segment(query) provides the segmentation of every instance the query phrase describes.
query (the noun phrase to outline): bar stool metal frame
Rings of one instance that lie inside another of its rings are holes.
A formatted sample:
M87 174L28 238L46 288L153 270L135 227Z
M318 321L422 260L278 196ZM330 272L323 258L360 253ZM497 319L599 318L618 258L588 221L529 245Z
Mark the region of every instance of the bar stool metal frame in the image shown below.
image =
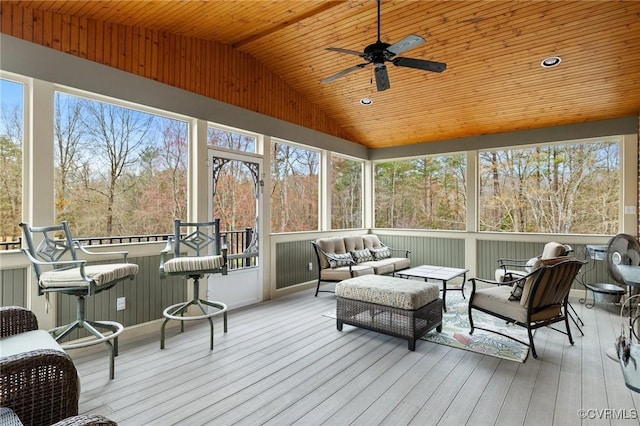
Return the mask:
M227 306L223 302L203 299L199 298L199 280L209 274L216 273L227 274L227 251L226 238L220 234L220 218L210 222L183 222L177 218L174 223L174 235L169 237L166 247L161 253L160 274L161 278L178 275L193 280L193 294L191 300L169 306L162 312L165 319L161 327L161 349L165 348L165 329L169 320L176 320L181 322L181 332L184 332L184 322L207 319L210 325L210 350L214 348L214 326L212 318L219 315L223 315L224 332L228 332L227 317ZM192 306L198 307L202 314L187 314ZM209 312L207 308L214 308L214 312Z
M110 349L110 379L114 378L114 359L118 354L118 337L124 330L123 325L116 321L100 320L90 320L86 318L86 298L111 288L120 282L133 279L138 271L138 265L127 262L127 251L96 252L85 249L79 241L73 239L67 221L62 221L60 225L33 227L26 223L20 223L27 245L23 251L32 264L37 278L39 295L44 295L48 298L51 293L67 294L77 298L76 320L72 323L54 328L48 331L65 350L85 347L104 342ZM63 343L62 340L76 329L86 329L94 338L73 343ZM94 262L88 263L89 259L106 257L122 257L121 263ZM36 236L42 238L36 246Z

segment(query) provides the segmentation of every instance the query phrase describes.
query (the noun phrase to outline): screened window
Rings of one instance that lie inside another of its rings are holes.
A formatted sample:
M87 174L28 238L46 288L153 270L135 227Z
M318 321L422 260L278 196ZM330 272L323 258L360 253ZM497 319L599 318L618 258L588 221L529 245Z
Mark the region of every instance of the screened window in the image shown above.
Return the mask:
M256 137L252 135L246 134L232 130L218 127L209 126L207 130L207 141L209 146L224 148L237 151L252 153L256 153Z
M173 219L186 217L186 187L188 124L183 121L56 91L54 111L55 195L55 208L57 220L68 220L75 235L84 237L162 234L173 232Z
M374 172L375 186L375 226L382 228L404 228L454 230L464 230L466 222L466 181L465 177L466 159L464 153L376 163Z
M319 168L320 154L316 151L305 149L299 146L279 141L272 140L270 152L271 160L271 221L272 233L318 230L319 207L318 203L319 185Z
M0 249L20 249L19 244L11 244L17 241L22 233L18 225L22 219L22 170L24 98L24 89L23 84L5 79L0 79L0 189L0 237Z
M332 155L331 160L331 229L361 228L363 224L363 220L362 207L363 203L362 194L362 184L363 162Z
M620 151L618 138L583 143L561 144L480 152L480 163L479 230L484 231L591 234L615 234L619 230L620 182Z

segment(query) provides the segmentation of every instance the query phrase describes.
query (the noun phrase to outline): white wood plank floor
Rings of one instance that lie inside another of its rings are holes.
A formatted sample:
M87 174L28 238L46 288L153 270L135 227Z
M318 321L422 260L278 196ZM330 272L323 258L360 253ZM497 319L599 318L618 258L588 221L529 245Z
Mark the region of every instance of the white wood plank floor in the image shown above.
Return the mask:
M85 350L70 351L81 376L80 413L104 414L122 425L262 425L351 425L617 425L640 424L635 413L640 413L640 396L625 387L619 365L606 356L605 351L612 347L620 327L617 307L601 304L590 310L574 300L573 305L585 323L583 337L573 328L575 346L570 346L565 335L545 329L537 330L535 338L539 356L521 364L422 341L417 342L415 353L408 350L405 340L347 326L342 333L336 330L335 320L321 315L335 308L334 294L322 293L316 299L310 290L229 313L229 332L223 333L221 318L216 321L215 350L209 351L208 322L188 323L183 334L174 326L168 333L165 350L159 348L159 328L142 335L126 329L120 340L120 354L116 359L116 379L109 381L107 348L101 345ZM589 410L587 419L580 419L579 409Z

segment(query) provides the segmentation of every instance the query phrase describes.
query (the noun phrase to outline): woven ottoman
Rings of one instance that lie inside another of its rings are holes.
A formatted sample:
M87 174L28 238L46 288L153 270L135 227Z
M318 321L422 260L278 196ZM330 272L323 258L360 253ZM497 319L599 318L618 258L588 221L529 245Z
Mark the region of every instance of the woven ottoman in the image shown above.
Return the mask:
M434 328L440 333L442 329L442 311L443 301L439 297L440 292L437 284L413 280L396 278L382 275L366 275L345 280L338 283L335 290L337 302L336 316L337 320L337 328L340 332L345 324L351 325L406 339L408 340L408 347L411 351L415 350L415 341Z

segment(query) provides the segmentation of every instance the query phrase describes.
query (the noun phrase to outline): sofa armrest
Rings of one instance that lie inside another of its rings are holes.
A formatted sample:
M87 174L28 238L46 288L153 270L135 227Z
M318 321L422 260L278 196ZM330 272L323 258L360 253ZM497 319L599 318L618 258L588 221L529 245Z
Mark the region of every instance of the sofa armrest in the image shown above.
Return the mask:
M391 252L396 252L403 253L403 257L408 258L411 252L410 250L395 248L390 247L383 244L383 248L384 247L388 248Z
M318 261L318 271L325 269L329 269L326 267L322 268L322 263L319 257L323 256L327 261L330 266L330 260L339 261L343 261L346 259L340 259L333 253L328 252L322 249L316 241L311 241L312 244L315 250ZM350 271L352 266L357 264L351 257L348 264Z

